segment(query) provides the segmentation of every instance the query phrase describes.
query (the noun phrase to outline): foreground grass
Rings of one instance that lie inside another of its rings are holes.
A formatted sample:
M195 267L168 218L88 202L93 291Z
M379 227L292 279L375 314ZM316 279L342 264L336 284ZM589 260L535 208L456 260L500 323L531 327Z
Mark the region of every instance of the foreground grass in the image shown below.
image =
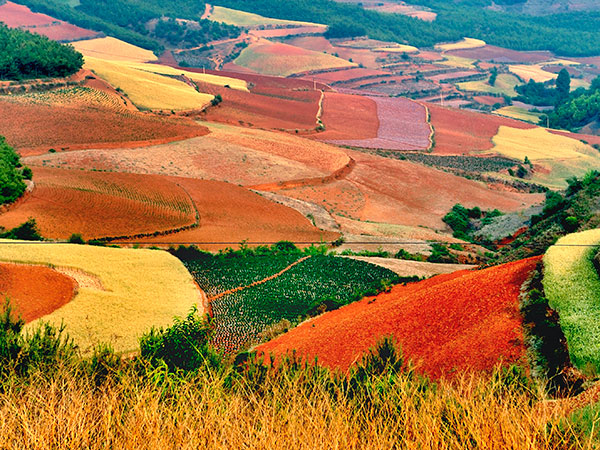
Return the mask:
M565 236L557 241L556 245L549 248L544 258L545 269L543 283L545 292L551 307L559 312L560 320L560 325L567 339L571 359L578 368L598 371L600 367L600 305L597 301L600 297L600 280L592 262L594 251L593 246L600 242L600 229L595 229Z
M259 384L250 376L233 376L230 370L196 372L192 375L170 375L162 368L148 369L121 368L98 386L89 376L69 367L61 367L50 377L39 372L4 383L0 398L0 447L6 449L87 448L91 449L110 448L202 448L221 449L244 448L315 448L372 449L395 448L443 449L472 448L503 449L547 449L586 448L585 440L568 421L561 406L533 402L532 394L498 376L468 376L453 384L442 382L436 385L415 379L406 374L369 375L356 390L344 390L331 383L328 372L290 367L267 373Z

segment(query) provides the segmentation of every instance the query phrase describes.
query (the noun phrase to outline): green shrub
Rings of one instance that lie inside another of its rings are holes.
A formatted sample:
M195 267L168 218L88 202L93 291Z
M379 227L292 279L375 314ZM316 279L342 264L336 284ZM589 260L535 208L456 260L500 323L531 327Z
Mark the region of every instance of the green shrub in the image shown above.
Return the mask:
M69 237L68 242L74 244L85 244L85 242L81 234L77 233L74 233Z
M19 240L38 241L42 241L43 239L38 229L36 220L30 217L26 222L6 232L0 233L0 238Z
M5 138L0 136L0 205L14 202L25 192L26 186L23 180L23 175L18 168L21 167L20 158L13 148L6 143Z

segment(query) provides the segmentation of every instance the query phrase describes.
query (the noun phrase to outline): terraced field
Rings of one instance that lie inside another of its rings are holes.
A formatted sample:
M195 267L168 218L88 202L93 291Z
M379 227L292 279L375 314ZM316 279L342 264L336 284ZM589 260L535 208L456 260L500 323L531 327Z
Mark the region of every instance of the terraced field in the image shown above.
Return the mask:
M107 37L103 38L93 39L74 42L72 44L76 49L86 57L90 57L115 61L139 62L156 61L158 59L152 51L144 49L112 37Z
M262 26L271 28L272 27L320 27L325 31L326 26L324 25L306 22L267 18L260 15L218 6L211 6L211 12L206 18L210 20L246 28L257 28Z
M0 298L3 304L5 299L9 300L15 314L20 317L26 322L30 322L38 318L51 313L70 301L76 293L77 287L75 280L51 268L47 267L0 263Z
M0 21L5 23L8 27L23 29L38 34L43 35L51 39L59 41L73 41L98 36L97 32L85 29L54 18L44 14L33 13L28 7L8 1L0 5Z
M502 116L537 124L542 116L544 114L530 111L524 108L521 108L517 106L509 106L496 109L494 113Z
M482 40L470 38L465 38L461 41L453 43L441 44L436 45L435 48L442 51L446 51L467 50L485 47L486 43Z
M236 65L249 69L257 73L268 75L282 76L285 77L294 74L318 70L323 70L333 68L355 67L356 63L351 63L346 60L327 54L312 51L303 49L282 43L275 43L265 40L261 40L244 49L236 60L234 61Z
M146 233L162 232L187 226L197 223L196 209L188 194L174 182L157 176L145 176L129 174L88 172L76 170L34 168L35 190L15 207L0 216L0 225L8 229L15 227L32 217L36 220L44 237L66 239L73 233L81 233L85 239L106 237L129 236Z
M210 301L216 330L215 345L229 352L234 352L247 345L257 342L261 333L269 326L274 325L284 319L295 321L323 303L341 305L354 301L357 294L378 289L383 280L391 284L399 278L389 270L360 261L324 256L313 256L302 261L277 277L265 283L215 298ZM223 292L236 286L245 286L268 277L281 271L300 258L299 256L252 257L199 261L186 263L201 288L215 293Z
M508 74L499 74L496 81L495 85L491 86L488 82L488 80L474 81L470 81L458 83L458 87L463 91L481 93L487 93L505 95L512 97L518 95L514 89L514 87L522 83L514 75Z
M376 138L355 140L349 139L339 140L326 140L330 143L355 147L387 149L392 150L427 150L431 144L430 138L432 131L427 120L427 110L423 105L404 98L371 97L377 106L377 114L379 125ZM362 121L363 115L355 117L355 121Z
M543 283L545 293L549 301L550 306L558 311L560 319L560 325L567 339L569 353L574 364L580 369L597 372L600 368L600 310L597 300L600 296L600 279L592 261L595 254L594 246L600 243L600 230L596 229L565 236L558 240L556 244L549 248L544 258L545 269Z
M538 64L539 65L509 65L509 70L518 76L526 82L530 80L543 83L548 81L553 80L557 77L557 74L549 72L543 70L542 65Z
M379 128L379 121L377 113L377 104L373 99L363 96L326 92L324 95L322 121L326 129L314 137L324 141L349 140L359 140L376 138Z
M4 112L0 116L0 129L9 142L24 155L41 154L53 149L57 151L87 148L141 146L168 142L205 135L208 131L203 127L186 118L178 118L151 116L127 110L121 98L95 89L77 87L48 92L22 95L0 96L0 108Z
M292 330L258 347L258 351L279 356L294 350L309 360L318 359L319 364L345 371L382 337L393 335L401 345L404 356L415 364L417 371L433 377L462 375L472 371L490 371L497 365L526 364L526 351L519 308L520 287L538 263L538 257L474 272L462 271L447 275L440 275L418 283L394 287L390 292L367 298L323 315Z
M575 139L551 133L542 128L524 129L517 129L501 125L497 135L493 138L494 146L488 153L495 153L521 161L527 156L532 163L540 167L533 172L532 181L553 188L566 188L566 179L573 176L582 177L592 168L600 166L600 157L597 151L590 146Z
M0 261L37 265L43 268L52 267L69 272L79 285L76 295L71 301L40 319L56 326L65 325L67 331L84 353L89 353L94 345L101 343L111 343L117 352L138 348L138 338L153 326L171 326L174 316L185 316L193 305L197 305L201 313L203 309L200 294L189 273L180 261L166 252L154 250L140 250L98 247L70 244L34 245L17 241L3 242ZM33 321L27 327L30 331L39 321Z
M533 52L525 52L517 51L495 46L487 45L486 46L477 48L451 51L449 54L481 61L491 61L501 63L518 63L533 64L550 60L554 58L550 52L543 51Z

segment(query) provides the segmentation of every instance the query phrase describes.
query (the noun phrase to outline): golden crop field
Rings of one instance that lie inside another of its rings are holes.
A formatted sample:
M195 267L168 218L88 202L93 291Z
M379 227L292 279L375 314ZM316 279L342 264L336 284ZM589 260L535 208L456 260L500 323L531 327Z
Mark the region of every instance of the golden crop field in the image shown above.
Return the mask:
M519 120L530 122L536 124L539 122L540 118L543 114L542 113L529 111L527 109L514 106L507 106L498 109L494 111L494 114Z
M438 64L452 67L463 68L473 68L475 64L476 60L474 59L445 54L443 54L444 59L443 61L435 62Z
M213 99L212 95L197 92L193 87L183 82L171 77L140 69L125 62L111 61L90 57L85 57L85 67L91 70L97 75L110 83L113 87L121 89L135 105L142 109L159 110L184 110L201 109Z
M466 91L489 93L500 94L504 94L513 97L517 95L514 87L521 84L517 77L511 74L506 74L502 73L497 76L496 84L492 86L489 84L487 79L478 81L471 81L459 83L457 85L461 90Z
M593 229L565 236L557 241L556 245L550 247L544 257L544 276L543 283L545 293L552 308L558 311L560 319L560 325L567 339L569 351L573 363L583 370L589 364L600 370L600 306L597 300L600 296L600 279L592 261L592 257L595 252L594 246L600 244L600 229Z
M247 27L270 26L276 27L291 26L320 26L326 29L325 25L307 22L296 21L276 19L269 18L255 14L218 6L212 6L212 11L208 19L213 21L241 27Z
M244 49L239 56L234 62L238 65L255 71L261 74L285 77L294 74L316 70L323 70L331 68L335 68L356 67L356 64L334 56L329 54L313 51L303 49L282 43L273 43L263 40Z
M544 70L543 69L541 64L536 65L509 65L509 70L521 78L527 83L531 78L536 82L544 82L555 79L558 75ZM542 64L545 65L546 63Z
M495 146L484 153L499 154L522 161L527 157L536 165L544 166L547 170L540 170L534 171L531 181L552 188L566 188L566 179L573 176L582 177L590 169L600 167L600 157L597 151L590 146L579 141L568 137L551 133L543 128L536 128L524 130L501 126L497 134L493 139Z
M190 274L178 259L166 252L157 250L126 249L70 244L35 244L16 241L3 241L0 261L42 265L63 269L79 282L78 292L71 302L48 315L27 325L27 329L34 327L41 321L46 321L58 326L64 321L66 330L84 352L89 352L96 343L111 343L117 351L128 351L138 347L138 338L153 326L168 326L172 324L174 316L186 316L193 304L203 311L200 295Z
M117 61L141 62L152 61L156 61L157 58L152 51L141 48L112 37L94 39L72 42L74 48L86 57L91 57Z
M183 69L157 64L131 63L133 64L128 64L128 67L147 72L163 75L178 76L183 75L192 80L199 82L221 86L228 86L233 89L245 91L249 91L245 80L210 74L205 74L187 71Z
M486 42L482 40L470 38L465 37L462 41L454 42L456 43L438 44L435 47L436 49L444 51L461 50L477 48L485 46Z
M374 52L379 52L400 53L415 53L419 51L419 49L413 46L402 44L398 44L393 46L387 47L378 47L373 49Z

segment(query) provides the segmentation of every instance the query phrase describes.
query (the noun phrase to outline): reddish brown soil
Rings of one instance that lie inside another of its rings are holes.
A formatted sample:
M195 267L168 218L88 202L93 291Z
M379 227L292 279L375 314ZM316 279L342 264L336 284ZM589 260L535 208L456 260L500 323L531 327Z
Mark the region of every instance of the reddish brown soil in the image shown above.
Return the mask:
M78 27L44 14L34 13L25 6L16 4L10 1L0 6L0 21L5 23L8 27L25 29L32 32L46 36L51 39L61 41L71 41L98 36L96 32Z
M442 107L432 104L426 104L430 112L430 119L435 131L434 137L436 144L434 148L434 153L441 154L467 154L484 150L488 150L493 147L492 138L497 134L499 127L503 125L521 129L530 129L536 126L519 121L492 115Z
M483 209L492 209L497 208L502 211L515 211L543 201L544 196L540 194L524 194L498 191L489 188L482 183L476 182L428 167L410 162L380 157L356 151L346 151L357 163L352 171L342 180L330 184L284 190L282 194L318 204L335 213L349 218L367 221L412 226L421 226L442 230L447 229L441 218L457 203L465 204L469 207L479 206Z
M351 69L326 72L316 74L312 77L316 80L327 84L339 82L340 83L358 79L375 77L382 75L386 76L390 75L390 73L377 70L373 70L361 68L355 68Z
M379 127L379 121L377 113L377 105L372 99L361 96L344 94L332 93L325 93L323 104L323 111L322 120L325 127L325 131L313 137L320 140L363 139L376 138Z
M302 27L288 28L269 29L261 30L254 30L250 31L250 34L263 38L282 37L305 34L312 34L321 33L324 31L323 27L307 26L300 26Z
M562 135L574 139L578 140L582 140L586 142L591 145L600 145L600 136L585 134L576 133L572 133L567 131L555 130L549 130L552 134Z
M498 103L503 104L504 104L504 101L502 97L486 96L476 96L472 98L477 102L485 105L492 106Z
M3 301L8 296L16 314L21 317L26 323L51 313L67 303L73 298L76 288L74 280L47 267L0 263L0 297Z
M488 371L498 364L525 364L526 349L519 310L519 295L521 286L539 261L539 257L474 272L462 271L447 275L441 275L418 283L394 287L390 292L367 298L316 318L259 347L258 351L280 356L293 350L310 360L317 357L319 364L345 371L382 337L392 335L400 344L404 356L415 364L418 372L434 377L461 375L466 371Z
M506 63L531 63L533 64L550 60L553 56L552 53L544 51L528 52L517 51L489 45L486 46L472 49L456 50L447 52L447 54L484 61L490 61Z
M176 141L207 134L207 129L186 118L162 117L148 114L97 106L89 107L84 101L70 100L63 105L28 102L26 99L18 97L9 98L4 96L0 98L0 109L4 112L0 116L0 129L8 142L19 150L22 155L43 154L53 147L56 151L103 147L138 147Z
M332 240L338 237L338 233L324 232L316 228L303 216L297 211L266 199L244 188L228 183L174 177L169 178L184 188L190 194L200 213L200 227L169 235L135 240L143 242L174 243L191 242L198 243L201 248L214 250L234 245L244 240L251 242L275 242L281 240L288 240L296 242L318 242L322 240Z
M134 235L159 231L165 231L194 224L196 220L196 212L193 204L186 191L172 181L160 176L119 173L104 173L75 170L34 167L35 189L25 199L0 216L0 225L8 229L18 226L29 218L35 218L43 237L64 239L75 233L81 233L85 239L113 236Z
M321 92L312 90L308 91L292 91L267 87L247 92L220 87L212 85L198 83L201 91L215 95L220 94L224 102L216 107L209 108L204 117L208 120L240 125L252 126L266 129L307 130L313 131L317 125L316 118L319 107ZM254 93L260 90L264 93Z

